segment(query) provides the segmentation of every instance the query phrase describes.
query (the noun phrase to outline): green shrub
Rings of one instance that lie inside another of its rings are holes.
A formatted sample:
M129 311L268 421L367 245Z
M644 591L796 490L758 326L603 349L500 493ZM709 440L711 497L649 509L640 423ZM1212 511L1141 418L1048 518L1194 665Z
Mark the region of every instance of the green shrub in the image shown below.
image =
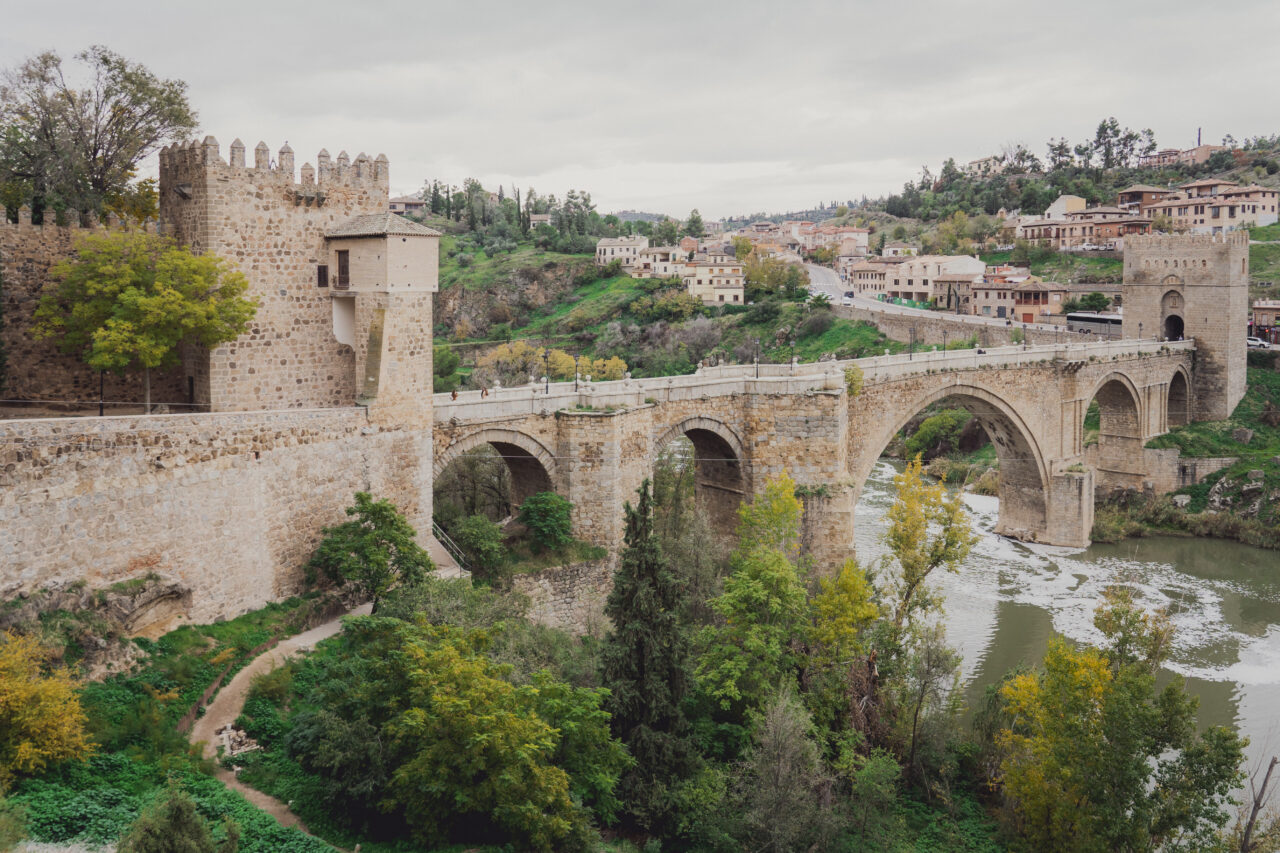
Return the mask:
M184 853L234 853L237 849L240 836L240 828L228 818L224 819L220 842L216 844L208 822L197 812L195 801L181 789L170 786L136 820L117 848L120 853L170 853L175 850Z
M571 519L572 503L553 492L541 492L530 497L520 506L518 518L528 528L535 550L558 549L568 544L571 538Z
M476 514L465 519L457 526L455 539L464 552L473 574L481 580L494 581L507 555L504 547L502 530L498 525L483 515Z
M818 336L829 330L835 323L835 316L830 310L817 310L802 322L797 331L799 338L806 338Z

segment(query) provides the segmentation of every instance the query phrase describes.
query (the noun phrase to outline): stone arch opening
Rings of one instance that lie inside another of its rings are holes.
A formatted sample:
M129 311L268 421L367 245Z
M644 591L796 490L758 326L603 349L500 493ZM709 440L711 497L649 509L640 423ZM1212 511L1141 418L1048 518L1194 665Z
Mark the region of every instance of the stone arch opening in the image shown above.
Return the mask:
M1167 423L1168 427L1182 426L1190 423L1190 402L1189 383L1183 370L1177 370L1170 381L1167 398Z
M667 429L656 441L653 458L674 466L676 475L683 475L690 480L696 504L705 514L714 532L724 536L731 536L737 528L737 508L751 492L743 463L743 445L735 432L723 423L706 418L696 417L687 419Z
M996 533L1033 541L1043 539L1048 529L1048 500L1049 478L1043 455L1031 430L1013 408L998 396L981 387L952 385L939 389L916 400L898 410L907 413L896 420L881 418L881 424L862 446L863 452L853 447L850 457L856 467L853 471L855 503L880 456L897 434L922 411L940 402L948 408L960 408L970 413L987 436L995 450L999 472L998 495L1000 502ZM865 453L865 449L880 449L875 456Z
M556 470L554 453L531 437L511 430L486 429L455 441L435 459L433 467L436 486L437 520L446 509L441 500L441 488L449 491L449 497L465 515L481 513L498 522L510 517L527 498L539 492L555 490Z
M1085 419L1083 443L1086 447L1086 457L1096 472L1095 486L1100 491L1110 491L1117 488L1141 488L1144 472L1143 463L1143 419L1139 393L1128 379L1118 374L1110 374L1099 383L1090 399L1088 414Z
M1185 329L1182 314L1185 308L1185 301L1183 295L1177 290L1169 290L1163 296L1161 302L1162 333L1164 338L1168 340L1179 340L1183 338ZM1165 284L1179 284L1182 282L1173 276L1165 278Z

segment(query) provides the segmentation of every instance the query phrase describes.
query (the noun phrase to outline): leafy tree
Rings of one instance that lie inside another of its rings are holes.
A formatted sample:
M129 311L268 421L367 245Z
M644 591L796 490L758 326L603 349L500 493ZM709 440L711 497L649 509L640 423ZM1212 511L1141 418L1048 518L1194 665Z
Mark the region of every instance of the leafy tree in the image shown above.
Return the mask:
M793 561L799 557L801 524L804 507L795 494L796 484L789 474L785 472L768 481L762 494L756 496L754 500L739 507L739 524L737 529L738 555L745 555L758 548L762 548L779 552L787 559Z
M118 844L119 853L234 853L239 845L240 829L229 817L224 819L222 830L223 840L216 843L207 821L198 813L193 799L181 789L171 785L162 792L158 799L141 814Z
M968 523L961 494L948 495L943 485L925 483L920 459L916 456L895 479L897 498L886 514L889 524L884 538L900 570L889 582L887 591L892 597L893 626L899 631L918 611L931 608L935 603L925 584L929 575L940 566L954 572L977 540Z
M1088 311L1099 312L1105 311L1110 305L1110 298L1100 292L1095 291L1087 294L1080 298L1079 302L1081 309Z
M39 218L46 207L102 211L111 201L128 195L127 185L139 162L166 142L184 138L197 127L197 117L187 101L185 82L160 79L144 66L128 60L103 46L94 46L76 55L89 85L79 89L69 82L60 57L53 51L41 53L5 73L0 89L0 126L6 130L0 140L0 183L18 180L30 188L33 214Z
M465 551L474 575L481 580L498 581L497 573L508 555L503 545L503 536L501 527L483 515L477 514L466 518L457 528L455 536L459 546Z
M335 526L323 528L324 538L307 565L309 578L322 574L340 585L349 582L372 601L375 613L382 598L395 583L414 584L434 569L430 556L416 542L416 531L389 500L374 500L368 492L356 492L354 504L345 510L352 519Z
M1010 723L997 737L1006 752L1000 769L1014 827L1032 848L1050 851L1209 849L1215 832L1228 819L1224 808L1238 782L1243 743L1225 727L1212 727L1196 735L1196 699L1185 693L1180 677L1156 693L1156 674L1169 648L1170 627L1164 614L1141 614L1128 590L1110 589L1095 615L1095 624L1108 640L1107 648L1074 648L1059 638L1051 641L1041 672L1015 675L999 691Z
M969 412L962 409L945 409L925 419L911 436L905 441L905 448L908 458L919 456L928 459L954 451L957 447L961 432L972 417Z
M834 578L820 578L818 591L811 603L812 615L809 636L813 664L846 667L866 652L866 633L880 613L873 599L873 590L866 575L851 558L845 562Z
M572 503L554 492L546 491L530 496L519 508L518 519L529 529L535 550L556 550L568 544L572 538Z
M613 733L629 750L636 763L622 775L618 789L633 822L652 831L665 834L674 820L669 794L671 786L690 775L695 767L688 737L688 725L682 706L690 685L689 636L680 619L687 607L685 587L664 557L654 532L650 483L646 479L639 488L637 506L625 505L625 544L604 613L613 625L601 648L601 680L611 691L605 703Z
M691 212L684 226L684 234L691 237L698 238L705 236L705 226L702 218L698 210L694 208Z
M830 849L837 833L838 820L833 808L833 779L821 759L820 749L813 735L813 724L808 712L785 685L764 708L753 729L753 744L744 764L740 782L744 849L785 853L797 850Z
M670 246L674 245L679 241L680 235L680 226L678 221L667 218L657 223L653 227L653 239L655 244L661 246Z
M0 794L17 776L38 773L52 764L69 759L82 760L94 751L86 732L87 718L81 706L72 677L66 669L59 668L47 673L42 672L42 651L35 637L22 636L6 631L0 635Z
M210 347L238 338L255 314L259 303L244 296L248 286L244 276L214 254L196 255L171 240L137 231L87 236L78 244L76 253L53 267L54 286L45 289L35 313L37 337L56 338L59 350L82 358L93 369L121 372L134 365L144 370L146 411L150 411L150 369L178 363L184 342Z

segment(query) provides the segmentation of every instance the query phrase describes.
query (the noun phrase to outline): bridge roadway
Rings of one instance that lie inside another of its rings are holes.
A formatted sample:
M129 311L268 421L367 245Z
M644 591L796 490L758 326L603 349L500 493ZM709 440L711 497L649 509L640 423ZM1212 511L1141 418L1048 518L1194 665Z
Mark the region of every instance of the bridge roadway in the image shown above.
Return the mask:
M1148 473L1143 444L1191 415L1195 341L1126 340L1094 343L921 352L844 361L704 367L692 375L604 382L533 382L520 386L433 396L435 474L463 453L485 443L495 447L511 467L516 498L551 487L573 500L578 536L612 548L621 540L621 505L650 471L663 446L684 434L694 444L698 496L722 530L732 530L735 505L785 469L806 490L806 541L812 549L836 560L851 550L854 505L871 468L894 434L924 407L945 399L972 412L994 443L1001 465L1001 531L1013 537L1077 547L1088 543L1095 488L1141 487ZM1102 409L1100 445L1086 457L1083 441L1083 416L1094 398ZM860 369L863 387L850 395L845 369Z

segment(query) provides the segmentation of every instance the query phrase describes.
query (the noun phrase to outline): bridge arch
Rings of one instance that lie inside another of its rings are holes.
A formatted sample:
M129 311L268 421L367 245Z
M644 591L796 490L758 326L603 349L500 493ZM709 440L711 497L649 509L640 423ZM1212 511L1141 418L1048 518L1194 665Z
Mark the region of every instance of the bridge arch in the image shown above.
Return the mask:
M651 458L658 460L665 449L680 438L687 439L692 446L693 460L694 494L697 504L707 515L713 530L726 535L736 530L736 511L743 499L752 493L745 463L744 444L735 430L722 421L702 416L690 416L672 424L660 433L654 441Z
M1113 371L1103 376L1095 383L1088 399L1098 405L1098 438L1096 451L1087 450L1097 474L1095 485L1100 489L1140 487L1145 473L1142 450L1145 436L1143 425L1147 422L1142 393L1127 375Z
M1048 526L1050 472L1037 436L1012 405L995 392L978 385L960 383L943 385L916 396L894 410L895 417L878 417L879 427L864 445L870 453L852 453L855 501L884 448L922 410L942 400L953 400L956 406L970 412L982 427L995 448L1000 464L1000 513L997 532L1034 540L1043 536Z
M535 438L519 431L499 428L485 428L458 438L434 459L433 476L438 480L449 465L466 453L484 445L490 445L504 461L511 476L511 494L513 506L518 506L531 495L544 491L553 491L558 480L555 454Z
M1183 426L1191 422L1190 391L1190 378L1185 368L1180 365L1175 370L1170 380L1167 395L1167 427Z

